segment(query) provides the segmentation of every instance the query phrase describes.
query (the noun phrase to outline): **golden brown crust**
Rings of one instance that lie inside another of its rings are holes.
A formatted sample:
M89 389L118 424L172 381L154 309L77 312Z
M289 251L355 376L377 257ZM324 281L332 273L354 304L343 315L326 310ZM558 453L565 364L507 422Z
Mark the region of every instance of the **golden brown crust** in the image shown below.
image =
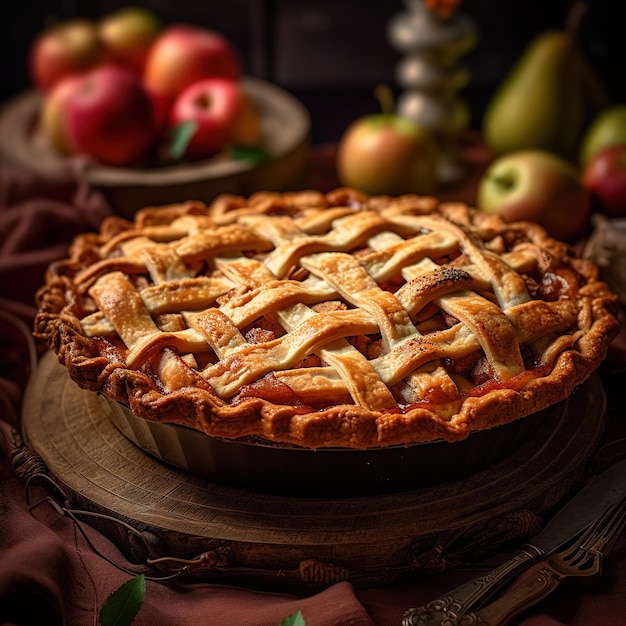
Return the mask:
M233 438L254 434L276 441L311 447L333 446L363 448L442 439L452 441L535 412L564 399L599 366L618 327L612 309L618 298L598 279L595 265L574 257L567 246L548 237L543 228L531 223L505 224L498 216L481 213L461 203L439 203L429 196L369 197L346 188L331 192L259 193L249 198L222 195L209 207L197 202L140 210L133 223L117 218L105 221L99 233L77 237L68 258L52 265L37 296L36 336L47 342L77 384L125 404L139 417L189 426L213 436Z

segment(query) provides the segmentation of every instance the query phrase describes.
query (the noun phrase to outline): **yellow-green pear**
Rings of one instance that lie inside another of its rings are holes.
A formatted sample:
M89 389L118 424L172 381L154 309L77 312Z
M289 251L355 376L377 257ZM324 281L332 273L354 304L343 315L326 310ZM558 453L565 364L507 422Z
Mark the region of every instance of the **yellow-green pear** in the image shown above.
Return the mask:
M494 95L486 110L483 121L483 130L486 141L496 153L501 154L526 149L543 149L570 159L575 158L582 134L589 121L608 100L604 87L592 68L579 50L573 37L565 30L552 30L542 33L533 39Z
M596 118L594 118L586 130L581 141L579 159L581 167L586 167L591 161L595 155L605 148L617 144L626 144L626 104L616 104L601 111Z

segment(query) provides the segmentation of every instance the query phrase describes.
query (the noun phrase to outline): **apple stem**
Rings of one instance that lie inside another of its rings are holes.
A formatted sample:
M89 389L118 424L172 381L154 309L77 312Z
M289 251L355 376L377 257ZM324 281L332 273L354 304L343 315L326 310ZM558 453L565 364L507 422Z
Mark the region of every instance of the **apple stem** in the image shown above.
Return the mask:
M565 30L570 36L572 40L576 39L578 35L582 21L589 8L588 2L581 0L573 3L567 15L565 25Z
M375 96L379 103L381 110L383 114L391 115L394 113L395 105L394 98L392 92L390 88L387 84L381 84L376 87L375 92Z

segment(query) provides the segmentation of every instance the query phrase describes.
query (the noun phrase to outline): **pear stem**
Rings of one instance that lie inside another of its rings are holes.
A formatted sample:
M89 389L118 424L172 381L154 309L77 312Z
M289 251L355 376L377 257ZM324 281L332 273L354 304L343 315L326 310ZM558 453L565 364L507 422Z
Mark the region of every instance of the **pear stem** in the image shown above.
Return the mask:
M385 84L381 84L376 87L375 92L375 96L379 103L382 113L385 114L390 115L394 114L395 104L393 95L391 90L389 86Z
M565 30L570 36L572 40L576 39L580 30L580 26L583 20L583 19L589 8L588 2L584 1L578 1L573 3L567 15L565 25Z

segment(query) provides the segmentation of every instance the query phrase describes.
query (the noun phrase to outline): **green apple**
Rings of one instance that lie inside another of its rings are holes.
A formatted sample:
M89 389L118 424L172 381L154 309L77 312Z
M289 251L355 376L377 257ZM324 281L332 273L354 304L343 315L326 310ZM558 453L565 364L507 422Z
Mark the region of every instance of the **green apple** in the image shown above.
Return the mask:
M626 143L626 104L618 104L605 109L593 120L585 132L581 144L579 156L581 167L586 167L595 155L599 153L602 149L613 145Z
M487 169L478 184L476 204L479 209L487 212L498 213L508 222L521 221L533 221L543 226L550 235L558 239L571 242L581 235L589 224L591 209L590 193L583 185L580 171L572 164L560 156L541 150L526 150L507 154L495 160Z
M109 61L122 65L141 75L150 48L162 30L162 26L158 17L149 10L135 6L125 6L104 16L98 23L98 32L106 50Z
M372 195L383 194L396 195L404 193L433 194L436 189L437 181L438 151L434 140L429 132L412 121L392 113L383 112L365 116L357 119L345 130L339 141L337 156L337 172L340 183Z

